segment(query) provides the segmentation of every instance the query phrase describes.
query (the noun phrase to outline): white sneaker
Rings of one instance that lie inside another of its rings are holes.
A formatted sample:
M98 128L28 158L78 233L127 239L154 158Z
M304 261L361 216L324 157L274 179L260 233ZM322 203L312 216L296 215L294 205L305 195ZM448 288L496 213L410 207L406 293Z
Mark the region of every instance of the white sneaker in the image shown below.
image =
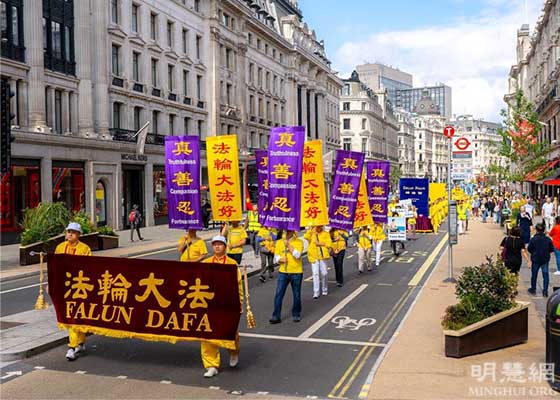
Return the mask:
M205 379L206 378L210 378L213 377L218 374L218 370L216 368L212 367L209 367L204 374Z
M230 357L229 364L232 368L237 366L238 364L239 358L239 354L237 353L230 353Z
M554 275L560 275L560 271L557 271L552 274Z
M66 355L66 359L69 361L74 361L76 358L76 352L74 348L68 348Z

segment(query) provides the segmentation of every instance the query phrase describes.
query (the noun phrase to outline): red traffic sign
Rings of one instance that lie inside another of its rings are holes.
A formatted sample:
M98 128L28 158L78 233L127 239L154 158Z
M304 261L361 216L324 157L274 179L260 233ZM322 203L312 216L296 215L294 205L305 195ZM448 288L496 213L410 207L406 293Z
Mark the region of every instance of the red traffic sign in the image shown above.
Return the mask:
M448 126L444 128L444 132L443 133L447 138L451 139L453 136L455 132L454 127L450 126Z
M464 151L468 150L471 144L471 142L465 137L460 137L454 142L454 146L460 151Z

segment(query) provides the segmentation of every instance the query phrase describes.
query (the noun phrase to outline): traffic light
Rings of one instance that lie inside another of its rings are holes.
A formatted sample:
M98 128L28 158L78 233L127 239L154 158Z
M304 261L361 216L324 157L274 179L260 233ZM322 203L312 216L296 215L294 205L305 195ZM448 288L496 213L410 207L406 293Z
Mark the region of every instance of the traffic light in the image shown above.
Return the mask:
M10 90L10 86L7 79L1 79L0 108L0 131L1 129L0 155L1 159L0 164L0 173L7 173L10 169L11 147L11 143L14 139L11 134L11 122L15 115L11 113L11 98L16 95Z

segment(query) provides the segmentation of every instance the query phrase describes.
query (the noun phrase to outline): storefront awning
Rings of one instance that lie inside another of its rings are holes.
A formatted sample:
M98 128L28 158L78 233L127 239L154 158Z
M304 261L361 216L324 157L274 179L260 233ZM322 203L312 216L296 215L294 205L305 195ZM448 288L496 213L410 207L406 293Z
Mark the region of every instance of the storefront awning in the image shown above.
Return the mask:
M560 178L555 178L557 179L551 179L543 181L544 185L551 185L560 186Z
M548 162L543 165L525 176L524 181L526 182L536 182L547 170L555 168L556 166L560 161L560 160L556 159Z

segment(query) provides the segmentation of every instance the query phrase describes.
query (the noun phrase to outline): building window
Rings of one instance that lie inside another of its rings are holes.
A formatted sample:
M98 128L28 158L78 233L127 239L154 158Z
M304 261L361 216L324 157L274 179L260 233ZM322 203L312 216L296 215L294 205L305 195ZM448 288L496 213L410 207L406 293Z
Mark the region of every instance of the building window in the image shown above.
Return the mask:
M141 107L136 107L138 106L134 107L133 116L133 121L134 127L133 127L136 132L137 132L140 130L141 126Z
M63 202L68 210L75 212L85 209L84 172L83 163L57 161L53 161L52 175L53 181L53 201L58 202Z
M201 75L197 75L197 99L201 100L202 98L202 77Z
M133 72L133 80L137 82L141 81L140 80L139 71L139 67L140 53L136 52L133 52L132 62Z
M173 80L174 74L174 66L168 64L168 90L169 92L173 92L174 86L174 78Z
M363 118L361 122L362 128L362 130L365 130L366 128L367 119Z
M132 4L131 21L131 28L133 32L137 33L138 31L139 24L138 23L138 16L139 6L135 4Z
M257 76L258 80L257 83L259 88L262 88L263 80L263 71L261 67L259 67L258 70Z
M113 128L117 129L121 128L121 103L117 102L113 103Z
M184 96L188 96L189 91L188 86L189 88L189 71L185 70L183 70L183 92Z
M117 24L119 23L119 0L111 0L111 19L112 23Z
M367 149L367 143L368 139L366 138L362 138L362 153L366 153Z
M18 0L19 1L1 1L0 6L1 56L23 62L25 61L24 43L23 36L23 2Z
M63 133L62 124L62 91L60 90L55 90L55 131L61 134Z
M200 12L200 0L194 0L194 9L196 12Z
M343 129L347 129L346 130L350 129L350 119L343 119Z
M347 151L351 151L351 138L344 138L343 141L343 150Z
M187 54L188 52L188 31L187 29L183 29L182 32L182 50L184 54Z
M202 139L203 127L203 121L201 120L197 120L197 132L200 138L201 137Z
M261 40L257 38L257 49L260 50L261 50L262 45L261 44Z
M171 114L169 116L169 135L174 135L175 133L175 115Z
M228 48L226 48L226 68L230 70L232 70L232 50Z
M156 37L157 31L157 15L153 13L151 13L150 16L150 37L152 40L156 40L157 36Z
M249 77L248 82L252 84L254 81L254 65L253 63L249 63Z
M167 46L170 48L174 47L173 46L173 23L169 21L167 21Z
M158 60L156 59L152 59L151 62L151 68L152 86L154 87L158 87L158 75L157 71L158 67Z
M51 0L51 2L43 1L43 32L44 62L45 68L66 74L75 75L74 49L73 34L74 23L73 8L73 0L68 0L64 2L64 7L60 7L56 2Z
M226 84L226 104L232 105L232 85L230 84Z
M152 133L157 134L159 130L158 127L159 111L154 110L153 112L152 110Z
M190 120L190 118L188 117L184 117L184 134L187 135L189 134Z
M120 76L120 64L119 66L120 47L116 45L112 44L112 74L116 76Z
M202 37L198 35L196 37L196 54L197 60L201 61L201 45Z

